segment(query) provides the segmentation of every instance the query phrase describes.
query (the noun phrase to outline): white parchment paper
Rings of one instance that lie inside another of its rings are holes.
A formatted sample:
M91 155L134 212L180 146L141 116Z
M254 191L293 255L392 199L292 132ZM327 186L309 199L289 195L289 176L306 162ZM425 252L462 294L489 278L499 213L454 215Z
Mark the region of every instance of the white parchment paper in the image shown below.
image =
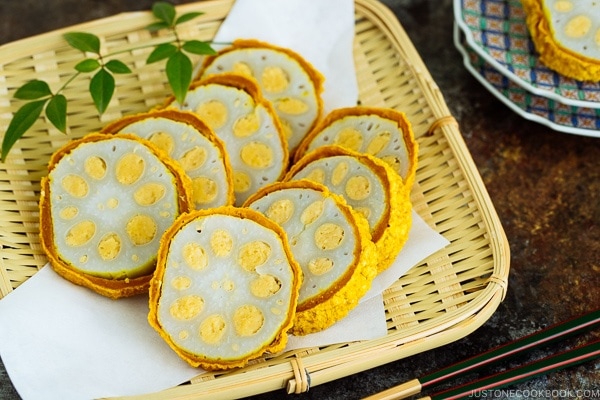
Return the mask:
M36 399L78 400L103 397L133 395L159 391L187 381L203 371L190 366L176 355L147 323L148 304L146 295L116 300L105 298L85 288L74 285L56 274L49 265L45 267L0 301L0 354L11 379L23 400ZM290 336L286 350L305 347L321 346L336 343L379 338L387 334L385 313L380 288L386 288L414 265L449 242L430 228L415 214L409 240L393 265L384 274L376 278L373 289L348 316L325 331L301 337Z

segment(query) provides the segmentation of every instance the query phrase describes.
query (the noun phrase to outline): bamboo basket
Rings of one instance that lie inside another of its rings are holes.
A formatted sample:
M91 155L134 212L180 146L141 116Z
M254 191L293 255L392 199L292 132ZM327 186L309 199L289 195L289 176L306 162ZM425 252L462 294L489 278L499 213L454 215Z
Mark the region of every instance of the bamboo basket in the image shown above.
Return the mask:
M441 93L396 17L383 5L374 0L356 0L354 56L359 86L360 102L364 105L394 108L407 113L420 146L419 165L412 197L415 212L452 243L413 268L383 293L389 334L381 339L302 349L256 360L245 368L225 373L205 373L184 384L159 393L144 395L145 399L209 398L236 398L282 389L290 393L306 392L308 388L443 345L464 337L479 327L491 316L506 294L509 269L509 248L503 229L482 181ZM104 116L98 116L87 91L88 81L80 78L68 88L70 132L67 136L54 129L49 122L40 120L13 148L5 163L0 164L0 298L12 291L43 267L47 262L38 240L38 203L40 178L46 174L50 155L69 140L99 129L109 121L131 113L144 111L161 102L169 92L162 63L145 65L149 50L139 49L142 45L158 43L162 38L143 29L154 20L150 12L132 12L71 27L0 46L0 128L3 132L20 104L12 99L15 89L35 77L57 85L71 74L81 55L65 43L61 35L68 31L86 31L100 36L106 51L130 50L119 57L133 67L134 73L119 77L115 96ZM203 11L204 15L182 26L181 36L210 41L231 8L234 0L213 0L179 6L178 12Z

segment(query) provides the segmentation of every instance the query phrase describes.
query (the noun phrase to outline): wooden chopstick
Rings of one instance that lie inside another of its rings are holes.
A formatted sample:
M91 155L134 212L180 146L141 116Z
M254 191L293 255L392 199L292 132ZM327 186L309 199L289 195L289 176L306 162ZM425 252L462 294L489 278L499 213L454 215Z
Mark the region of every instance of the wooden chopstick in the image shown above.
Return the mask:
M453 400L480 395L483 391L487 390L496 389L527 380L537 376L572 366L600 357L600 340L588 344L547 357L521 366L474 381L458 387L439 392L430 396L422 398L421 400Z
M600 309L594 311L561 323L556 324L544 329L511 342L434 372L419 379L414 379L363 399L364 400L396 400L405 398L419 393L426 387L446 381L453 377L491 364L515 355L570 336L590 330L600 325Z

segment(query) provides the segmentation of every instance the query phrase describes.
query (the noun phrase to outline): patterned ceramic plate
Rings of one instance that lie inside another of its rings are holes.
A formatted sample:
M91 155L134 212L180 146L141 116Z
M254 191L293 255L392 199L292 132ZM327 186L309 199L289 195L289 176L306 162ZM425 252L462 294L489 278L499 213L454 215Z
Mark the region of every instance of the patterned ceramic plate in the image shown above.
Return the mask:
M571 106L530 92L510 79L483 58L466 42L466 39L455 23L454 30L454 40L456 48L462 53L465 66L470 73L494 95L507 106L525 118L545 125L557 131L585 136L600 138L600 109Z
M549 69L539 62L539 58L529 34L525 21L525 13L519 0L454 0L455 21L464 33L469 47L499 72L515 83L533 94L557 101L567 105L581 107L600 108L600 82L585 82L568 78Z

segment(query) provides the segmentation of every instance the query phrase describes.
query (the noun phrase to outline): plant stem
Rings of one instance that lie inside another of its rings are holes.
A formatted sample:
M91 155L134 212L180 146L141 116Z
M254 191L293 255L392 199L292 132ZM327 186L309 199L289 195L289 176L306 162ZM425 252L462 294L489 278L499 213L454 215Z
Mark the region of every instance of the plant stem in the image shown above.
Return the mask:
M56 95L63 91L71 82L81 74L82 73L78 71L70 77L56 92L54 95Z

